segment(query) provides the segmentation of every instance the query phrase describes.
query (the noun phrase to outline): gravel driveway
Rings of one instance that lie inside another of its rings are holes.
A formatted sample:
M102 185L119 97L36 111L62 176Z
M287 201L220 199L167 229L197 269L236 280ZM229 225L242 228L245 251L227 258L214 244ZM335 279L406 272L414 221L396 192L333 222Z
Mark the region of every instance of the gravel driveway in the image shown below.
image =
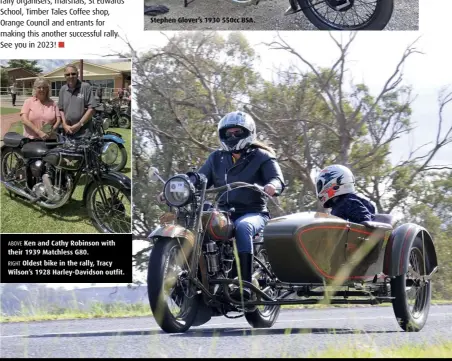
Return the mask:
M195 0L184 9L183 0L145 0L145 5L165 5L171 10L167 13L156 17L144 15L144 30L151 30L316 30L301 12L288 16L284 16L284 12L289 6L289 0L263 0L257 5L240 5L228 0ZM419 0L395 0L395 7L392 19L385 30L419 30ZM205 22L204 18L219 18L227 17L235 19L252 18L253 23L219 23ZM176 22L181 17L192 19L203 19L203 23L182 23ZM176 20L175 23L156 23L165 19Z

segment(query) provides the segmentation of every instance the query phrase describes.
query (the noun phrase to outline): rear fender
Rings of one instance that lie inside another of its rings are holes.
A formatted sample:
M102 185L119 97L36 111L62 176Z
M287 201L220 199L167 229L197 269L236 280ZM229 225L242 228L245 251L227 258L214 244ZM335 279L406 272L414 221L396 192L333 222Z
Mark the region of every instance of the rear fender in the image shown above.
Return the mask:
M101 180L109 180L120 183L125 189L130 190L131 190L131 182L130 178L121 173L113 171L111 171L107 173L103 173L101 176ZM95 181L91 178L84 188L83 197L83 199L84 205L89 189L94 182Z
M423 238L429 259L426 271L428 276L432 273L438 265L436 252L432 237L426 229L418 225L411 223L407 223L396 228L391 235L386 246L383 270L384 273L390 277L394 277L404 274L408 271L408 264L407 255L414 241L418 237Z

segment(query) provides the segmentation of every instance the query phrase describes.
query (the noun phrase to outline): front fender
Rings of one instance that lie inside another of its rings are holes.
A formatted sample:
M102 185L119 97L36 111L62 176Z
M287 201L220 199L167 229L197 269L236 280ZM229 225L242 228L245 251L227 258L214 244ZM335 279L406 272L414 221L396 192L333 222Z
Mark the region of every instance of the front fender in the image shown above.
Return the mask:
M120 137L117 136L112 134L106 134L103 136L103 140L106 141L111 141L116 143L123 144L125 143L125 140Z
M113 171L109 171L108 173L104 173L100 176L102 181L107 180L120 183L125 189L130 190L131 190L131 182L130 178L119 172ZM87 195L89 189L94 182L94 181L91 177L89 181L85 186L83 194L83 202L85 202Z
M411 223L407 223L396 228L391 235L386 246L384 261L383 272L390 277L394 277L404 274L408 271L408 262L406 256L410 250L414 241L418 237L423 237L429 260L426 271L429 276L438 265L436 251L433 243L433 239L429 232L424 228L418 225Z
M193 247L195 242L195 237L194 233L181 226L177 225L162 225L157 228L149 234L148 239L155 238L159 239L160 238L183 238L189 241Z

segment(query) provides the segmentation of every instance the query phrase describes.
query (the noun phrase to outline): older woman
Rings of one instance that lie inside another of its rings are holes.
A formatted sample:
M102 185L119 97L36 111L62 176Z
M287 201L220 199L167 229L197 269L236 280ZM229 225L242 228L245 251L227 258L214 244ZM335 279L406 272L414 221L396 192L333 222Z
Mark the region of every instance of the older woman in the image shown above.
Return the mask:
M24 127L24 136L33 139L40 139L44 140L52 138L53 139L57 137L55 132L61 121L60 113L57 105L50 97L50 84L48 80L44 78L37 78L34 84L34 96L25 100L20 113Z

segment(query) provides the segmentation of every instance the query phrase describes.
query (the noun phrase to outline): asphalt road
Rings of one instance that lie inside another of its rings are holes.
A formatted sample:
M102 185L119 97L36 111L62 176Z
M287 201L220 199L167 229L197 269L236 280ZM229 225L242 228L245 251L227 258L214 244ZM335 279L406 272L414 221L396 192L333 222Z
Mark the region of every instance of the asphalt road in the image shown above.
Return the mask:
M153 357L218 357L307 357L309 352L314 352L330 347L345 346L350 343L363 348L386 347L393 345L435 343L452 339L452 305L431 306L428 322L420 333L404 333L397 324L391 307L371 307L340 309L283 310L276 324L270 329L252 330L243 318L235 319L215 318L205 325L198 327L194 327L184 334L166 334L161 331L151 317L116 319L72 320L8 324L1 324L1 357L60 357L64 358L95 357L130 357L134 358Z
M229 0L195 0L185 9L183 5L183 0L145 0L145 5L165 5L170 9L168 13L159 15L155 17L144 15L144 30L256 30L317 30L307 19L302 12L284 17L284 13L289 6L289 0L262 0L257 6L236 4ZM384 30L419 30L419 0L395 0L395 8L391 21ZM199 17L206 18L226 17L236 19L244 17L253 19L254 23L215 23L203 21L202 23L180 23L176 21L182 17L195 19ZM152 23L150 19L164 19L176 19L175 23Z

